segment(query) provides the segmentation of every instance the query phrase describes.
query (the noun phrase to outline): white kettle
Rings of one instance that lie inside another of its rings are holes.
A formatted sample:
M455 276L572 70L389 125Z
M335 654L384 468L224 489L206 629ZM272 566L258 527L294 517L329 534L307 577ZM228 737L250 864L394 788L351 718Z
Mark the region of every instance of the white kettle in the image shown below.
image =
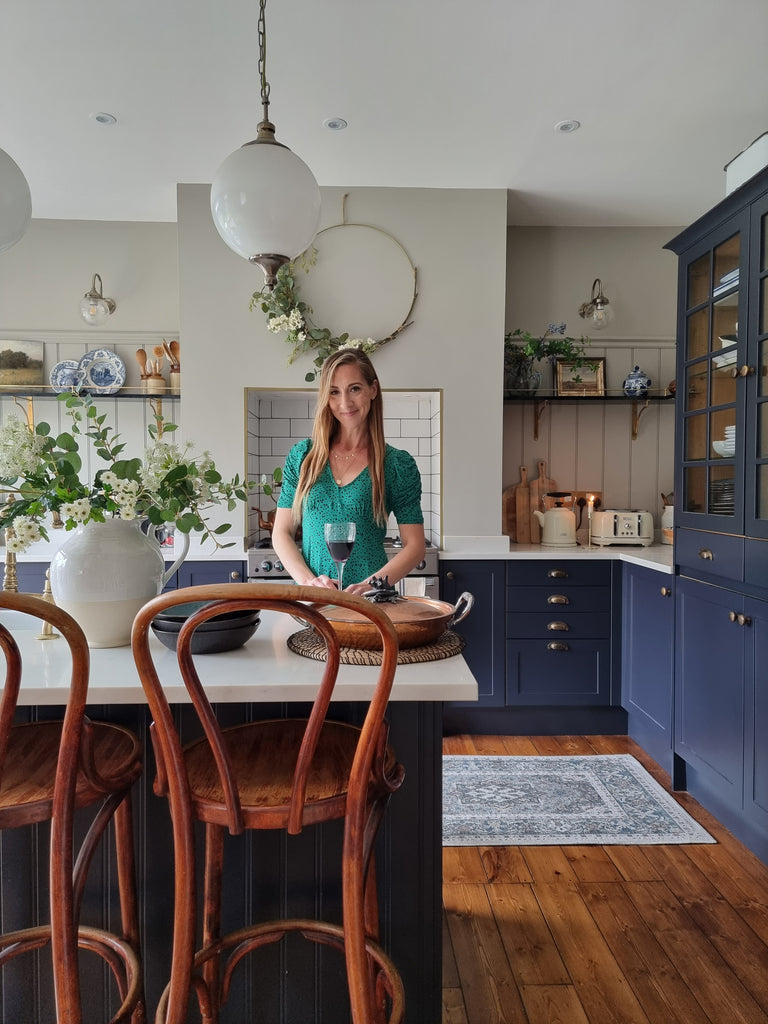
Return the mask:
M576 546L576 518L573 511L560 505L558 505L543 513L535 509L533 513L542 525L542 536L541 541L542 545L567 547Z

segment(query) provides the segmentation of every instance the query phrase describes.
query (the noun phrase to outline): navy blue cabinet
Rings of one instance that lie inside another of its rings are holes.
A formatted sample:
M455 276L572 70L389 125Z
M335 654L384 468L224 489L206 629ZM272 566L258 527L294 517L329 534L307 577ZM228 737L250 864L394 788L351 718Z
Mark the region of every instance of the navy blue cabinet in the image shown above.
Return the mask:
M625 562L623 566L622 597L622 637L621 682L622 704L628 714L628 734L672 776L673 772L673 732L674 636L674 576Z
M233 582L243 582L247 576L246 563L240 560L209 560L207 561L191 561L182 563L176 574L176 587L180 588L185 587L216 583Z
M745 686L745 746L744 769L744 800L745 816L759 838L753 846L764 860L768 861L768 742L768 671L768 602L746 599L744 607L744 618L742 627L747 648Z
M465 590L474 596L473 608L464 620L455 627L455 631L467 640L463 655L478 684L478 702L452 702L452 706L497 707L504 705L504 597L506 562L501 560L446 560L440 562L442 599L454 604Z
M508 561L507 569L506 654L506 704L510 706L537 706L608 705L611 701L611 676L612 564L607 561L545 559L530 561Z

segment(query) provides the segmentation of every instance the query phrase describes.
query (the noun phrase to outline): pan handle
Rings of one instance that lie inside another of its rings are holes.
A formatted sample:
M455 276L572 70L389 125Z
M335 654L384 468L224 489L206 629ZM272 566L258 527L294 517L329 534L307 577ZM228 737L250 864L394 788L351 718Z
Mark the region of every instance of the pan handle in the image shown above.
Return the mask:
M449 628L463 620L472 608L474 601L473 595L468 592L463 592L458 599L453 609L452 615L447 627Z

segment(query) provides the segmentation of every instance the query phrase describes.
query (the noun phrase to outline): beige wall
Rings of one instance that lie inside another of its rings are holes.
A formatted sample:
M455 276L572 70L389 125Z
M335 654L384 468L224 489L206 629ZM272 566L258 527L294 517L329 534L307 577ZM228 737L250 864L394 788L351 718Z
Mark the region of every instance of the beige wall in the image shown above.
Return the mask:
M675 259L661 247L678 229L506 229L506 194L499 190L354 189L349 192L345 219L383 228L401 243L418 269L418 294L411 327L375 356L385 388L443 390L442 524L445 538L480 536L491 548L499 541L501 487L515 480L521 459L549 458L565 486L595 486L595 477L614 490L615 505L648 504L645 496L670 487L665 461L670 450L671 415L650 413L642 420L640 445L629 443L625 407L597 425L544 416L539 443L502 402L502 339L505 328L521 326L534 331L551 320L565 320L574 334L581 325L575 310L589 294L593 278L600 276L617 314L610 341L619 351L608 355L609 377L620 381L634 361L642 361L652 376L666 374L674 359ZM134 376L130 350L162 336L180 336L182 346L184 434L210 448L226 473L244 471L244 387L304 388L307 363L286 364L288 348L279 336L268 333L263 315L248 311L249 296L262 285L261 272L230 252L218 236L210 218L207 185L178 186L178 224L34 221L21 243L0 256L0 335L45 339L48 364L90 347L117 348ZM95 331L80 321L78 306L95 270L102 275L106 294L116 298L119 308L103 330ZM344 190L323 188L324 226L340 223ZM325 317L331 319L333 299L329 296Z

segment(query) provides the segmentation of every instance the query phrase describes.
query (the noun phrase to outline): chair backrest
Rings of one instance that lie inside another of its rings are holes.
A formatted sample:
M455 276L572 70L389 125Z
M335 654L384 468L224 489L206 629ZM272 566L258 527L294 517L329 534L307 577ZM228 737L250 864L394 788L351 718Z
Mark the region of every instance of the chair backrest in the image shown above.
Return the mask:
M68 613L34 595L3 591L0 595L0 644L6 664L5 684L0 702L0 784L3 778L10 734L23 680L21 653L8 625L11 617L3 621L3 611L20 612L52 625L68 645L71 653L70 685L61 733L51 815L51 849L58 855L50 857L51 921L53 957L60 961L71 962L71 970L57 972L57 984L73 986L66 996L67 1005L77 1005L79 1001L79 983L77 979L77 949L71 938L76 928L74 901L72 895L73 860L72 841L76 791L89 678L90 656L86 638L80 626ZM63 1005L60 994L57 990L57 1000Z
M181 603L210 602L186 620L178 635L177 656L181 675L213 752L227 806L229 831L236 835L244 829L237 787L233 779L227 751L216 717L199 678L190 646L195 627L222 612L251 609L286 613L307 622L326 640L327 656L294 770L288 832L300 832L309 768L333 693L340 662L340 649L336 632L318 607L332 605L355 610L373 623L382 638L382 662L361 731L348 788L348 805L364 804L372 766L377 753L383 756L381 742L383 723L397 664L398 642L396 630L389 616L375 604L343 592L289 584L229 583L194 586L166 593L145 604L134 620L132 639L133 652L153 720L152 734L158 763L158 787L167 792L172 804L178 799L183 807L190 796L184 773L181 744L148 641L152 620L158 613Z

